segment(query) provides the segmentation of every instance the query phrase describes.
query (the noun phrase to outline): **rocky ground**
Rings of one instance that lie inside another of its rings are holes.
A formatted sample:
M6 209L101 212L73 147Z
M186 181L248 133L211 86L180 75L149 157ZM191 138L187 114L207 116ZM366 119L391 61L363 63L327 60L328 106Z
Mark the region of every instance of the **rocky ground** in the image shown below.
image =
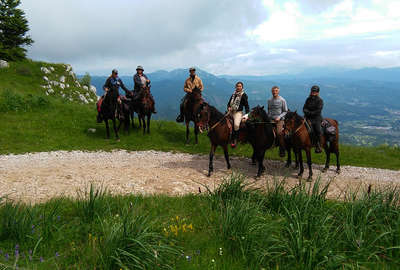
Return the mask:
M87 152L77 151L67 152L63 151L36 153L20 155L0 155L0 196L31 203L43 202L57 196L77 197L78 191L85 191L92 182L97 186L102 185L115 194L161 194L178 195L193 193L205 192L205 184L211 189L232 173L232 170L227 170L223 156L216 156L214 164L215 174L211 177L207 178L208 156L178 153L150 151L136 152L129 152L121 150L110 152ZM328 194L329 198L337 198L345 195L360 188L364 189L372 183L372 188L384 187L388 185L400 185L400 171L344 166L340 175L336 175L334 166L326 173L321 173L320 165L314 165L314 180L320 177L323 183L331 182ZM254 178L257 168L249 163L249 159L231 157L233 172L241 172L251 186L265 188L276 180L285 180L287 187L295 186L299 181L296 177L296 170L283 168L284 164L278 161L265 160L265 164L267 168L266 173L258 179ZM304 176L308 175L309 170L305 169Z

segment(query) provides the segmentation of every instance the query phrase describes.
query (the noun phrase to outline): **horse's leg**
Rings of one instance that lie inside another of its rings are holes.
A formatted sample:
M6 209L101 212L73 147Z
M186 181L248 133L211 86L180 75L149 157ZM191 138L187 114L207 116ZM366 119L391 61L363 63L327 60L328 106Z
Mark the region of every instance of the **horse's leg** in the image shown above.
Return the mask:
M260 177L265 170L265 166L263 164L264 157L265 155L265 151L267 150L263 149L262 150L258 150L257 153L258 168L257 177Z
M119 141L119 137L116 123L116 119L114 117L112 120L114 132L115 132L116 140Z
M186 120L186 140L185 144L189 144L189 131L190 133L189 128L189 121Z
M225 159L227 164L227 169L231 169L231 165L229 160L229 156L228 149L227 145L224 145L223 147Z
M254 146L252 144L253 153L251 159L251 165L255 166L256 164L256 151Z
M140 117L143 125L143 134L147 133L146 132L146 126L145 115L141 115Z
M298 156L299 164L300 169L299 170L298 177L301 178L304 172L303 160L302 155L302 150L300 149L299 148L297 152Z
M135 123L134 118L134 112L131 113L132 125L133 130L135 128L135 124L134 121Z
M289 168L292 162L291 157L291 149L290 147L286 147L288 148L286 149L288 153L287 160L286 164L285 165L286 168Z
M311 150L312 149L308 148L305 150L306 154L307 162L309 170L309 175L307 181L312 181L313 172L312 171L311 153Z
M340 167L339 152L339 146L338 142L335 142L334 145L334 149L333 153L334 152L336 156L336 162L337 166L336 173L339 174L340 174L341 170Z
M105 125L106 125L106 129L107 139L110 139L110 135L109 126L108 119L104 119Z
M147 133L150 134L150 126L151 114L150 112L147 116Z
M294 150L293 150L295 158L295 169L298 169L299 167L298 153Z
M210 177L212 172L213 172L213 159L214 155L217 145L213 145L212 143L210 152L209 157L209 171L207 176Z
M195 144L198 144L198 137L199 129L197 125L196 124L195 122L194 127L195 140Z
M328 144L328 142L324 148L326 156L326 159L325 166L322 171L323 172L324 172L328 171L330 164L330 160L331 148L331 144Z

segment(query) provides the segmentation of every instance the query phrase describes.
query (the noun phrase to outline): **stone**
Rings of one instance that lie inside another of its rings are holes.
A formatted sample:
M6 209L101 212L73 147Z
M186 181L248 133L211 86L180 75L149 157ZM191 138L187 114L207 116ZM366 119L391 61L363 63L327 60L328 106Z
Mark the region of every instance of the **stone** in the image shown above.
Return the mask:
M75 75L73 71L69 71L69 75L74 78L75 78Z
M75 81L75 83L77 87L81 87L81 84L77 81Z
M61 89L65 89L65 85L62 83L60 83L59 86Z
M61 83L65 83L65 78L66 80L65 76L61 76L59 80L60 80Z
M66 64L66 72L70 72L72 70L72 66L68 64L67 66Z
M95 133L96 131L97 130L93 128L89 128L88 131L90 133Z
M86 92L87 91L90 89L85 85L84 84L83 88Z
M41 71L46 74L50 74L52 72L50 70L45 67L41 67Z
M90 87L90 91L92 91L96 96L97 91L96 87L92 85Z
M43 78L45 81L49 81L49 79L45 76L43 76Z
M66 88L69 88L71 86L68 84L66 84Z
M8 62L4 60L0 60L0 69L4 68L8 68L9 67L9 63Z
M79 93L79 97L82 102L86 104L88 104L89 103L87 99L86 99L84 95L80 94Z
M51 94L53 94L55 91L51 88L49 89L48 89L46 93Z
M49 68L53 73L55 71L54 67L50 66Z

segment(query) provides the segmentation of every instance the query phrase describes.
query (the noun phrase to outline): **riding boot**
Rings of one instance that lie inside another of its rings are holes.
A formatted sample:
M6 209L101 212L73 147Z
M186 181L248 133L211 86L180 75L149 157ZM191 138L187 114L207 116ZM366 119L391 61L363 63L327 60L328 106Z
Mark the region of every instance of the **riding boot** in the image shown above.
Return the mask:
M235 148L237 144L237 140L239 132L240 131L235 131L235 129L232 133L231 147L234 148Z
M279 145L279 156L281 157L285 157L285 150L283 146Z
M317 138L316 144L315 153L321 153L322 152L320 138Z
M103 120L101 116L100 112L98 112L97 117L97 123L101 123Z
M176 122L180 123L184 121L183 108L184 110L184 105L183 101L180 105L180 113L176 119Z

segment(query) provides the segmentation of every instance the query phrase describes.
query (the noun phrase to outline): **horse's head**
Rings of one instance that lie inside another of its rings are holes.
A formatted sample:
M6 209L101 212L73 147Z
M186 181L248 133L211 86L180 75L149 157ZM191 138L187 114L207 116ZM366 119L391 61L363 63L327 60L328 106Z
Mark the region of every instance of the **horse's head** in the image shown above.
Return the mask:
M296 128L296 121L299 117L299 114L298 116L297 111L293 111L295 112L288 111L286 115L285 116L284 123L284 127L283 134L286 139L290 138L293 134Z
M199 129L199 130L201 133L205 130L208 130L209 126L210 114L209 106L208 104L204 102L205 103L201 103L194 115L194 119L195 123Z
M249 115L249 121L252 122L262 122L267 121L268 116L267 115L264 109L264 106L257 105L257 106L252 109Z

